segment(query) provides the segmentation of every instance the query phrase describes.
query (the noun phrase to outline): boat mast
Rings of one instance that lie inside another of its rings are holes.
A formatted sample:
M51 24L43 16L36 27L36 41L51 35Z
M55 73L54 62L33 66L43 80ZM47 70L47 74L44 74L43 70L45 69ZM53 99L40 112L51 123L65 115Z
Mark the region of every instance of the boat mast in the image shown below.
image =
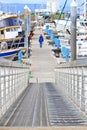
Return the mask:
M87 17L86 10L87 12L87 0L84 0L84 19L86 19Z

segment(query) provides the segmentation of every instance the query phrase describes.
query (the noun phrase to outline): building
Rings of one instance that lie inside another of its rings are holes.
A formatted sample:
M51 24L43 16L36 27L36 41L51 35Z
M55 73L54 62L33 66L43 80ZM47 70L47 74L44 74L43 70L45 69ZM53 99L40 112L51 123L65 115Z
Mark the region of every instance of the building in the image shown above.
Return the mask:
M59 8L58 7L58 0L47 0L47 9L50 10L51 13L56 13Z

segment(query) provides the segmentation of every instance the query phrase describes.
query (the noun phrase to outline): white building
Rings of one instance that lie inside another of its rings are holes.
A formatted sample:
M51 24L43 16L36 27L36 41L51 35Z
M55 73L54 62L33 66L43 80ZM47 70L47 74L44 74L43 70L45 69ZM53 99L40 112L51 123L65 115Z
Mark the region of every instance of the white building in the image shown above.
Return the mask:
M58 0L47 0L47 9L50 10L51 13L57 13L55 12L59 9L58 6Z
M87 17L87 0L84 0L84 19L86 19Z

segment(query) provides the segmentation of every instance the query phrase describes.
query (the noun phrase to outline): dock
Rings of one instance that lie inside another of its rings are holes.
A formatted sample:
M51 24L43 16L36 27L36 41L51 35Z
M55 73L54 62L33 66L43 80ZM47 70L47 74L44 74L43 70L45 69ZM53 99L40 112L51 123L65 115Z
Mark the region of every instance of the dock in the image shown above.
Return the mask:
M38 80L39 83L44 82L55 82L55 75L54 70L57 64L57 60L53 55L51 49L51 48L48 44L47 38L46 40L44 33L43 35L43 33L42 29L37 28L34 33L34 35L31 42L32 54L30 60L31 58L31 74L33 77L34 78L30 80L37 80ZM38 40L40 34L42 34L44 38L43 46L44 47L40 48ZM29 81L31 82L33 81ZM38 81L36 81L34 81L36 82Z

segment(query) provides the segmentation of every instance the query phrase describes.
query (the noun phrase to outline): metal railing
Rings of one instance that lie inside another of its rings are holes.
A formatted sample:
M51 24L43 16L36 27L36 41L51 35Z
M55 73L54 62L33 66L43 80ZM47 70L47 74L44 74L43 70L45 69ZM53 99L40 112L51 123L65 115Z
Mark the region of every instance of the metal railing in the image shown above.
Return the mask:
M62 64L57 67L56 66L55 73L55 77L56 77L55 81L58 87L70 98L71 98L78 107L79 108L84 112L87 113L87 64L85 59L84 61L82 60L80 61L75 61L70 63L64 64Z
M26 88L28 87L28 76L30 71L29 66L23 64L19 64L15 62L7 61L9 60L0 59L0 119L3 115L8 109L16 100L25 89Z

